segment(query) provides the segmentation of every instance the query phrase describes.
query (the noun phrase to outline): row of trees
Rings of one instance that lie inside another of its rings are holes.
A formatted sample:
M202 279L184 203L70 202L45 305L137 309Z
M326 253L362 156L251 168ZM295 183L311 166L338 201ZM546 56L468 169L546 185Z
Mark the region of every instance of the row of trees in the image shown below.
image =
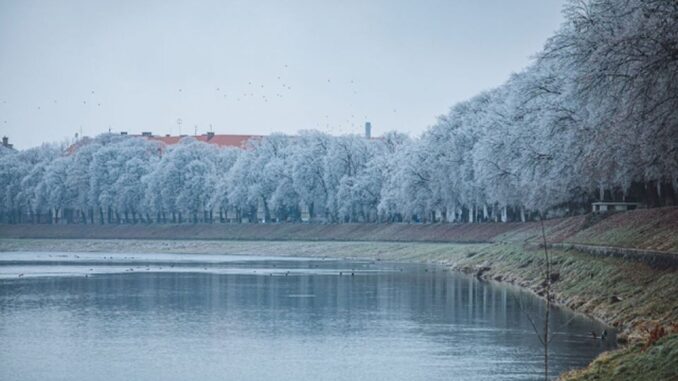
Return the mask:
M39 220L41 215L89 223L131 222L238 221L298 221L306 218L331 222L372 221L433 221L524 220L543 212L575 213L588 209L591 200L636 200L652 206L674 202L678 182L678 2L665 0L577 0L568 2L564 9L566 21L529 66L500 86L454 106L418 139L392 132L372 141L358 136L332 136L315 131L303 131L296 136L272 135L249 143L247 149L222 149L188 138L174 146L165 147L144 138L102 135L80 146L74 153L49 145L24 151L0 150L0 209L6 221Z

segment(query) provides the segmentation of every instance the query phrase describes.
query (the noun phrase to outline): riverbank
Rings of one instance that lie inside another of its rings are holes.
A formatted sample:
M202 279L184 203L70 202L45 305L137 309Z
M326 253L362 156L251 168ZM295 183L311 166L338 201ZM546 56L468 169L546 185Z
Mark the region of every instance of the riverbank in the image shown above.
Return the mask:
M411 261L441 264L456 270L475 274L481 279L511 283L542 296L543 249L538 246L541 235L541 225L537 223L521 224L433 225L275 225L225 226L181 225L137 228L137 235L153 233L152 239L78 239L77 230L84 226L19 225L15 228L0 227L0 251L76 251L206 253L260 255L264 254L358 258L379 261ZM675 338L678 319L678 271L675 266L657 266L652 255L674 260L678 246L678 208L662 208L609 215L589 215L546 221L545 226L553 268L558 275L553 287L557 303L616 327L622 340L630 344L625 349L600 357L586 369L563 377L568 380L611 379L619 380L658 379L676 379L678 372L673 364L678 363L678 342ZM124 230L134 232L134 226L93 226L81 234L117 234ZM228 233L217 240L205 238L228 230L240 238L227 240ZM192 240L179 239L201 229L208 231ZM621 249L633 250L633 260L618 254ZM300 238L312 234L333 239L304 240ZM244 238L265 234L267 239L249 241ZM69 233L68 239L35 237L52 236ZM175 231L185 231L170 239L162 237ZM651 338L663 329L665 338ZM277 239L289 233L288 240ZM637 362L644 366L628 367ZM639 376L638 369L646 369Z
M116 225L56 224L0 224L0 238L107 239L219 240L314 241L368 241L391 242L431 242L472 243L541 241L541 222L527 222L522 223L436 224L300 224L290 223L268 224L153 224ZM583 245L620 247L663 252L678 252L678 206L652 209L641 209L623 213L609 214L593 214L553 219L544 222L549 243L574 243Z

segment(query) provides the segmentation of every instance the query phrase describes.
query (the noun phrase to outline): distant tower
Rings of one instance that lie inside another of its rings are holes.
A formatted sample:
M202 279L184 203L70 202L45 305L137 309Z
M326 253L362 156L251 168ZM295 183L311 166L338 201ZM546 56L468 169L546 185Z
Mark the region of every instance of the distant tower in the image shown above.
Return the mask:
M181 136L181 126L183 122L181 118L178 118L176 121L176 123L178 127L178 135Z
M365 138L367 139L371 139L371 131L372 127L370 122L366 122L365 125Z
M9 138L7 136L3 136L2 141L2 146L9 149L13 149L13 144L10 144L9 142Z

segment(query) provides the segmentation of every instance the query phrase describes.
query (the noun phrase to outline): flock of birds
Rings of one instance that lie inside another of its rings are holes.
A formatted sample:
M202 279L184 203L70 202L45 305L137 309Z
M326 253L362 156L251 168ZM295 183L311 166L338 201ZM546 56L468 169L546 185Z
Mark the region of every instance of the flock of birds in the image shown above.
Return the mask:
M277 101L281 101L294 96L294 88L291 83L291 76L287 75L289 67L286 63L272 81L250 81L231 87L214 86L214 91L212 95L202 89L178 87L175 96L179 98L179 103L188 99L188 93L195 91L202 91L206 100L211 97L213 105L218 100L225 102L236 108L244 106L246 102L257 107L264 107ZM311 126L299 126L299 128L313 128L324 132L337 134L352 133L361 133L363 123L368 120L368 115L360 115L355 109L360 100L356 97L360 93L359 87L354 79L338 80L331 78L317 79L314 85L318 92L337 93L341 98L339 102L345 102L349 109L355 110L341 116L327 112ZM92 88L79 102L90 113L104 108L103 97ZM66 101L56 98L34 106L36 112L48 109L48 104L57 105L73 103L74 101L70 99ZM181 122L177 122L178 131L171 132L181 134ZM5 99L0 101L0 105L7 106L9 102ZM4 119L3 124L8 125L8 120ZM194 125L196 132L199 128L198 124ZM6 113L0 108L0 115ZM111 125L108 125L108 131L112 130ZM397 112L397 109L393 108L393 113Z

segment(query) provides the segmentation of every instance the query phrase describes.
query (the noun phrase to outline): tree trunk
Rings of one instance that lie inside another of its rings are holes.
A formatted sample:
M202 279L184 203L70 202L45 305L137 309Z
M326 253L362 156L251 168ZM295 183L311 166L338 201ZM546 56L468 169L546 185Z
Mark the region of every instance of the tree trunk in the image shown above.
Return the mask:
M270 211L267 203L266 200L262 197L263 202L264 214L264 223L268 222L270 219Z

